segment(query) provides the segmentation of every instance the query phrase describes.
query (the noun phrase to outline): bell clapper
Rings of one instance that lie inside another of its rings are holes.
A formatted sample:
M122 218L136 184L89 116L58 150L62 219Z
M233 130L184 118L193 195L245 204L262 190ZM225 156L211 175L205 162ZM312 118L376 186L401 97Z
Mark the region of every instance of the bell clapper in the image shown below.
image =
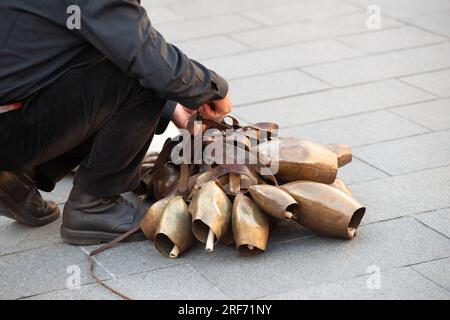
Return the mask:
M284 214L287 219L292 219L294 218L294 214L290 213L292 212L286 211L285 210Z
M179 255L179 249L175 244L169 255L172 258L177 258Z
M250 250L254 250L254 246L250 245L247 245L247 248Z
M215 235L212 229L210 229L208 235L206 243L206 250L209 251L213 251L214 249L214 245Z

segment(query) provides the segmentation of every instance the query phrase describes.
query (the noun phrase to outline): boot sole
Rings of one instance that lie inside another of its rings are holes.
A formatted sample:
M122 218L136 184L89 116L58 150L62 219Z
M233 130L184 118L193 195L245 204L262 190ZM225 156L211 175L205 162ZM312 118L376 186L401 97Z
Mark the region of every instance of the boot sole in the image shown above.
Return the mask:
M33 216L29 214L21 208L17 206L14 200L8 194L4 192L0 188L0 197L6 200L5 203L6 208L0 211L0 214L17 221L20 223L31 226L43 226L52 222L58 219L60 215L60 210L57 206L52 214L39 218ZM18 211L21 214L17 214Z
M61 226L60 232L63 240L68 243L75 245L94 245L104 243L108 243L116 238L122 234L95 231L77 230L71 229ZM126 239L122 242L141 241L146 240L145 235L141 232L137 232Z

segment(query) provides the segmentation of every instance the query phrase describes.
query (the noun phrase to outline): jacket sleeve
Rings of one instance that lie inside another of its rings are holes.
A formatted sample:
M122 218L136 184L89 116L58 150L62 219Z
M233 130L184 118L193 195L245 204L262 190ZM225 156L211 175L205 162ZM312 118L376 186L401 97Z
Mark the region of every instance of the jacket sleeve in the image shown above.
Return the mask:
M170 101L167 101L163 109L158 126L155 132L155 134L159 135L164 133L172 119L172 116L177 104L177 102L168 100Z
M224 79L198 62L190 59L177 47L166 42L164 38L152 25L144 8L140 5L138 0L71 0L70 5L75 2L79 5L81 13L81 29L77 31L88 41L125 72L138 79L141 85L154 91L162 99L176 101L190 108L194 109L209 101L224 98L228 90L228 84Z

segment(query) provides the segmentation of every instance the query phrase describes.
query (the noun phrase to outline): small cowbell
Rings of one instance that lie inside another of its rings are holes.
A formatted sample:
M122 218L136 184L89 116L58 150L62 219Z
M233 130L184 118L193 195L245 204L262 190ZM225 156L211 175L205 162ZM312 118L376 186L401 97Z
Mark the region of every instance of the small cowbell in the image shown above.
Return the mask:
M296 219L299 212L299 205L291 195L278 187L266 184L268 185L255 185L250 187L249 191L253 199L259 207L263 209L267 213L278 219L288 219L286 220Z
M244 256L248 256L266 251L269 234L269 218L257 205L252 199L242 194L238 194L235 198L233 205L232 216L232 221L233 233L236 246L240 254Z
M281 188L291 194L300 205L300 215L296 221L305 227L325 235L351 239L356 235L356 231L360 224L365 212L365 207L344 192L330 185L323 184L309 181L296 181L281 186Z

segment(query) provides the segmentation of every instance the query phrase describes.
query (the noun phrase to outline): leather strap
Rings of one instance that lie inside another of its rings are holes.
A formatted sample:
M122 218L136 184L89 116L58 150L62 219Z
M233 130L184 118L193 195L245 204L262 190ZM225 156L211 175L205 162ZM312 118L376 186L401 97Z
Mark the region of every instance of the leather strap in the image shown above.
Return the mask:
M136 232L140 230L139 226L134 228L114 239L108 243L105 244L90 253L88 257L88 262L89 270L91 275L96 281L98 283L113 293L117 295L126 300L132 300L131 298L124 294L116 290L107 284L97 276L94 270L94 264L93 257L98 254L104 251L112 248L122 241L124 240Z
M178 194L184 197L186 197L188 192L189 192L189 181L191 170L191 166L183 163L180 168L180 177L178 187Z
M214 128L220 130L234 129L237 130L236 133L240 133L246 136L259 139L261 135L261 133L265 133L265 136L268 138L272 137L274 132L279 129L278 124L270 122L263 122L249 125L241 126L236 118L229 116L225 117L224 121L220 122L214 120L201 118L198 114L197 120L207 125L208 128ZM232 119L232 123L233 124L229 125L224 122L226 118ZM247 131L251 131L255 132L255 134L248 134Z
M234 173L247 176L252 182L257 183L257 182L247 166L242 164L223 164L215 167L209 171L202 174L197 177L196 182L192 188L193 189L199 189L206 183L210 181L215 180L224 175L230 173Z

